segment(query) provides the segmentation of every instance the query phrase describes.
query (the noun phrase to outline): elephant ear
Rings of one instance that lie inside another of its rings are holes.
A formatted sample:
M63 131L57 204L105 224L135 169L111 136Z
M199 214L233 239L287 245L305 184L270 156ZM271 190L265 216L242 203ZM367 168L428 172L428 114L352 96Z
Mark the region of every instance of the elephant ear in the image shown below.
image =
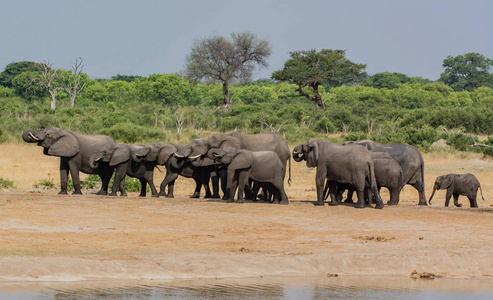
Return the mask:
M241 150L237 152L236 151L236 155L230 163L228 168L239 169L245 169L251 167L253 163L253 156L251 152L247 150ZM231 155L229 152L227 155Z
M174 146L170 144L168 145L166 145L159 150L158 154L157 163L158 165L162 165L166 164L166 163L173 154L173 153L177 152L177 148Z
M217 148L231 148L242 149L241 144L239 139L235 137L225 135L225 136L222 137L222 141L219 143L219 147Z
M76 137L69 133L65 133L54 143L47 149L47 154L53 156L66 157L70 157L74 156L79 153L79 143Z
M446 176L442 176L440 184L440 189L446 189L450 187L453 181L453 176L451 175L444 175Z
M315 139L311 139L307 141L307 157L306 161L307 167L308 167L312 168L317 166L319 157L319 152L318 141Z
M115 149L109 163L110 166L115 166L124 162L128 161L131 157L131 153L129 147L125 145L120 145L115 148Z

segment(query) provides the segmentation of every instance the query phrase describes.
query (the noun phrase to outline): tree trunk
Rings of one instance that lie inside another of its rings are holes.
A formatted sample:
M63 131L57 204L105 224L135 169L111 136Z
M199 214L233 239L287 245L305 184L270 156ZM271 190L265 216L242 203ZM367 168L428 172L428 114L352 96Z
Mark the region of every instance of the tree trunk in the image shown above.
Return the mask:
M318 85L314 85L313 88L313 96L311 98L312 101L316 102L318 106L322 109L324 109L324 107L321 96L318 91Z
M229 96L229 92L228 83L229 82L225 81L223 83L223 96L224 98L222 107L225 108L230 108L231 106L231 100Z
M55 110L56 108L56 101L55 92L50 90L48 90L51 100L51 110Z

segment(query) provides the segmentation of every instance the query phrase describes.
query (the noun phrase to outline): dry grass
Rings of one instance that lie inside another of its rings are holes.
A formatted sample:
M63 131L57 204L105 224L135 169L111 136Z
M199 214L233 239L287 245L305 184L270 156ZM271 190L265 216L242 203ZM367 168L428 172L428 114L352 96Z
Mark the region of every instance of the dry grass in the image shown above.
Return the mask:
M0 177L6 179L14 181L18 191L27 191L33 189L33 184L49 177L55 182L56 189L44 193L57 193L59 189L59 158L43 155L41 147L31 144L0 144ZM425 173L426 195L430 196L435 178L440 175L448 173L474 173L481 183L486 202L478 199L478 206L483 207L493 206L493 161L485 159L475 153L455 153L439 151L431 153L424 154L426 168ZM315 170L308 169L305 164L292 161L292 186L286 185L286 192L290 200L307 200L312 201L316 200L315 183ZM192 193L195 185L193 180L180 177L177 181L175 187L175 197L187 197ZM407 185L401 193L401 203L416 204L418 195L415 189ZM165 168L160 166L160 170L155 170L155 183L158 189L160 183L165 175ZM434 201L435 205L443 205L446 191L437 191ZM389 198L388 191L382 188L382 197L385 203ZM461 198L460 202L467 207L468 203L466 199ZM88 175L82 174L80 178L84 179Z

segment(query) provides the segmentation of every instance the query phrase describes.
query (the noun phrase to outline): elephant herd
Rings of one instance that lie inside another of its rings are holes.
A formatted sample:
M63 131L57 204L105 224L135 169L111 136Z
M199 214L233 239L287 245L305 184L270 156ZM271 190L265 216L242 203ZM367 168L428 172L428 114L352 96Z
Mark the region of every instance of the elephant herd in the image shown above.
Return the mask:
M192 198L198 198L203 186L206 198L220 198L220 189L223 194L223 199L232 202L242 203L244 198L256 200L258 192L262 188L264 200L288 205L288 198L283 186L288 172L288 183L291 183L291 152L287 143L282 137L274 133L245 134L237 132L226 134L217 134L205 139L196 139L187 144L159 143L154 142L147 145L131 145L117 144L112 137L104 135L85 135L72 131L51 127L39 130L25 130L22 135L23 141L41 146L45 155L60 157L60 175L61 189L59 194L67 194L69 172L72 178L74 189L73 194L82 194L79 173L98 174L103 184L97 194L104 195L116 196L119 190L121 196L126 196L124 182L126 175L139 179L141 186L140 196L145 197L148 184L153 197L173 197L175 180L180 176L194 179L196 185ZM326 198L330 196L329 205L338 205L342 200L342 192L348 191L346 202L352 202L352 195L355 191L358 199L354 207L361 208L374 201L376 208L383 208L384 204L379 193L381 187L389 188L390 195L389 205L398 205L400 191L408 183L419 192L419 205L427 205L424 188L424 160L416 147L404 144L386 145L367 140L346 142L342 145L315 139L310 139L294 148L292 155L296 162L306 161L307 168L316 168L316 180L317 200L314 205L323 205ZM447 207L452 195L456 206L461 206L458 202L459 195L466 195L469 199L471 207L477 207L476 196L480 184L473 174L450 174L437 177L430 203L436 189L447 189L446 202ZM166 173L158 193L153 180L154 168L165 165ZM110 180L114 173L113 186L109 187Z

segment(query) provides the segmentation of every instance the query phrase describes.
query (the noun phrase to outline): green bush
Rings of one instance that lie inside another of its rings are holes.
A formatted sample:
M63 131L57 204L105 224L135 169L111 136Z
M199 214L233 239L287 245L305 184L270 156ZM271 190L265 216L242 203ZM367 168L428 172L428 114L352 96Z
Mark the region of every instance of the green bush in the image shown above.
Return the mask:
M13 189L15 188L15 184L14 181L6 179L0 177L0 189L8 189L12 188Z

